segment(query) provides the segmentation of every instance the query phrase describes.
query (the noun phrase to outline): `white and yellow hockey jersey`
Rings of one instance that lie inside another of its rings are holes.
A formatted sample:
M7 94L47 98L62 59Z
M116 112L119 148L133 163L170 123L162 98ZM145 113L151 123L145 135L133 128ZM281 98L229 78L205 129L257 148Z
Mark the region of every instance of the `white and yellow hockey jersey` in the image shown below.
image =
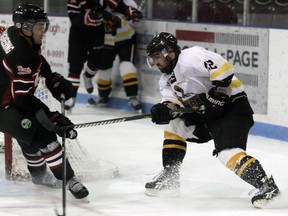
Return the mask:
M230 63L220 55L198 46L196 46L181 51L179 55L178 61L172 73L168 75L163 73L159 81L160 91L162 95L162 102L169 101L178 104L183 107L182 101L184 102L197 94L206 93L213 87L218 84L228 87L226 94L231 97L238 96L243 97L240 93L244 93L244 89L241 82L234 74L234 69L231 63Z
M119 28L117 28L116 35L111 35L113 34L107 33L105 34L105 38L104 45L113 46L115 46L116 43L131 39L132 37L135 33L135 30L132 21L128 21L124 15L119 13L113 12L114 15L118 16L121 20L121 27ZM123 2L128 6L130 6L134 8L136 8L138 7L134 0L124 0Z

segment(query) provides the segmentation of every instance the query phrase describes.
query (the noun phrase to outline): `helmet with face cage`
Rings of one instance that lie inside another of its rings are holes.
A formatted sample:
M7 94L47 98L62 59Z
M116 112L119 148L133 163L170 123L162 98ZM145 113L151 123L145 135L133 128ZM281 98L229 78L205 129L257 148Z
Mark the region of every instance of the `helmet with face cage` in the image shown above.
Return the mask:
M180 48L177 44L178 42L175 36L169 33L165 32L162 32L155 37L154 37L147 47L146 54L150 57L157 53L162 51L164 49L170 48L174 50L174 51L178 53L180 52Z
M149 67L151 68L155 65L154 58L156 55L160 54L167 58L168 55L171 50L171 49L177 54L179 54L181 52L180 48L177 43L179 43L178 42L175 36L169 33L165 32L162 32L155 37L154 37L147 47L146 54L146 60ZM167 66L167 71L171 72L171 70ZM173 65L171 64L170 66L172 67Z

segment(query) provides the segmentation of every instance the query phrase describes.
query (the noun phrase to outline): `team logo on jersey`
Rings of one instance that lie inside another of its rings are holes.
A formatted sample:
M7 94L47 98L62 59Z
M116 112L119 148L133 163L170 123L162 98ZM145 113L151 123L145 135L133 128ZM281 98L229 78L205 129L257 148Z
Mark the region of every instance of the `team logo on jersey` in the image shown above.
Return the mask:
M29 129L32 125L32 123L30 119L26 119L26 118L22 120L21 123L22 128L27 129Z
M18 66L17 67L18 71L18 75L24 75L31 74L32 73L32 69L31 71L30 67L24 68L24 67L20 65Z
M184 98L184 100L188 98L191 98L189 97L196 95L193 93L185 93L184 89L177 85L175 85L174 88L176 94L178 98L178 99L182 101Z
M177 81L176 77L174 73L174 71L173 71L170 76L169 79L170 84L172 84Z

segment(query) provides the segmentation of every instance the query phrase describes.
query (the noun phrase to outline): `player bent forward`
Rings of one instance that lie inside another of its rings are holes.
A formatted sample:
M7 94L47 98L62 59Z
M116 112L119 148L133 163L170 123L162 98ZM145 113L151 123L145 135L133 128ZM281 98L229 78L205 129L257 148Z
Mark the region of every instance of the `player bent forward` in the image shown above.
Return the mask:
M204 142L209 140L209 132L213 138L215 146L214 155L216 155L222 164L234 172L242 179L259 190L252 198L252 204L258 208L262 208L273 199L280 194L280 192L271 175L270 179L266 174L259 161L246 153L246 149L248 133L254 123L253 116L253 111L249 103L241 82L234 74L234 69L232 65L221 56L215 53L198 46L192 47L181 51L177 43L175 36L169 33L162 32L151 41L147 48L147 61L150 66L156 65L162 74L159 83L162 96L162 102L155 105L151 108L152 122L159 124L169 124L164 132L164 139L162 155L164 169L161 175L153 181L146 183L145 187L147 195L156 195L162 191L179 189L180 185L179 178L179 170L186 152L186 141ZM197 112L192 114L178 115L172 115L171 111L182 107L189 108Z
M58 112L53 112L40 100L34 96L34 93L39 81L39 77L45 77L47 87L55 98L60 101L63 94L67 100L71 97L72 84L57 73L52 73L51 69L48 63L40 53L40 49L43 37L47 30L49 25L49 21L46 14L42 8L32 4L21 4L13 13L13 19L14 25L5 30L0 37L0 55L1 59L0 68L0 131L10 135L17 140L26 159L28 168L32 178L32 183L46 185L52 187L61 187L62 173L63 162L62 159L62 148L57 139L56 133L46 130L37 120L35 116L39 110L44 110L48 118L54 123L60 126L69 126L74 124L69 119ZM80 199L86 197L89 193L87 189L74 174L74 172L67 159L67 174L66 178L68 188L75 198ZM71 128L67 133L67 137L72 139L77 137L77 132ZM47 164L54 176L47 172ZM60 131L58 135L63 137L64 131Z

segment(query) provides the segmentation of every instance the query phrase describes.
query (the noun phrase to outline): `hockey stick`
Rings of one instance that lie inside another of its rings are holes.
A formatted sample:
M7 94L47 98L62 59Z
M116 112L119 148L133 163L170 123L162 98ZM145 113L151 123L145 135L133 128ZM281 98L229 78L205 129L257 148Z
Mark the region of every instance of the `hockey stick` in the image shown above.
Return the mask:
M77 124L69 126L58 126L54 124L48 119L46 114L45 114L44 110L39 110L36 114L37 119L47 130L56 132L59 131L68 130L74 128L74 129L87 127L100 126L104 125L117 123L129 121L144 119L151 118L151 114L144 114L127 117L123 117L105 120L90 122ZM184 108L186 109L181 109L173 110L170 115L176 116L185 113L191 113L196 111L198 110L194 110L191 108Z
M62 214L59 214L57 210L58 209L55 209L56 215L59 216L66 216L66 175L67 172L66 167L66 145L65 147L66 141L66 133L65 130L62 139L62 161L63 165L62 170ZM62 93L61 98L61 112L64 117L65 115L65 97Z

